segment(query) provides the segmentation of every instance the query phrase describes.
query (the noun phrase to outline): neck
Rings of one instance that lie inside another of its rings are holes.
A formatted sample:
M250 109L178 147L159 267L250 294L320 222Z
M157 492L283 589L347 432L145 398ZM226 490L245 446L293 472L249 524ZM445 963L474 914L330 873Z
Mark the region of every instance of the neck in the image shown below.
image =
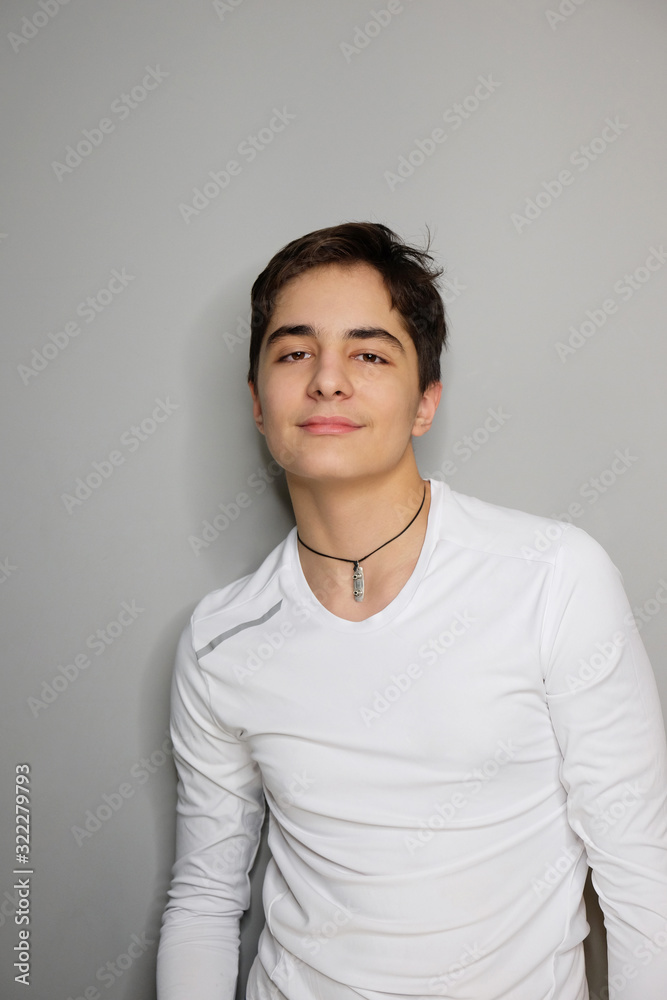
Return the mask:
M311 480L287 474L287 481L300 537L307 546L336 559L324 558L299 545L299 556L305 576L315 593L334 595L339 589L346 599L351 593L352 565L338 560L361 559L403 531L423 504L421 511L406 531L374 554L362 565L368 580L374 580L374 593L378 593L383 580L388 587L398 572L404 574L417 560L424 538L430 504L430 486L421 478L412 453L407 462L389 472L350 479Z

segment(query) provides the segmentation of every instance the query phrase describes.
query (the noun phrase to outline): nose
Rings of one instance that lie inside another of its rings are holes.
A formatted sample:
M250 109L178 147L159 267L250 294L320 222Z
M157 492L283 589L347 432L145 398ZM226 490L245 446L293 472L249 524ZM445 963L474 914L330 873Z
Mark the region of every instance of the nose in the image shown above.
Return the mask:
M324 349L319 354L308 388L308 394L315 397L324 398L345 397L350 395L352 391L352 385L349 377L346 373L342 359L335 352Z

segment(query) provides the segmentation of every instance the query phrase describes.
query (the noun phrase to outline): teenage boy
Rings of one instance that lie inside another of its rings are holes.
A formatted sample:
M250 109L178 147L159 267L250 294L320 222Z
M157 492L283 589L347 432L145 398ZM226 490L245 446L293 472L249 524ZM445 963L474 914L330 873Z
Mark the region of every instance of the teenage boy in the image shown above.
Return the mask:
M177 856L157 961L159 1000L233 1000L237 976L239 920L250 899L248 872L256 855L267 801L271 855L262 890L266 920L248 982L248 1000L409 1000L431 996L488 1000L587 1000L583 941L589 931L582 894L589 864L604 913L608 942L610 991L600 999L663 1000L667 993L667 745L656 684L617 570L598 543L576 526L479 501L419 475L411 442L430 428L441 394L439 359L447 331L431 255L403 243L383 224L349 223L308 234L282 248L253 284L249 382L255 421L286 478L297 524L255 572L208 595L197 606L178 647L172 694L172 737L179 778Z

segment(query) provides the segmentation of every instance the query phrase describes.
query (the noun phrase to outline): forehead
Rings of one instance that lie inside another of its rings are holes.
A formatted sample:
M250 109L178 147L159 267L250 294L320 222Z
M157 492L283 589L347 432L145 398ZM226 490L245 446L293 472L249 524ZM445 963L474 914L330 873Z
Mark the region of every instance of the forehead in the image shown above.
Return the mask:
M278 293L272 315L268 325L269 330L281 323L298 319L302 322L311 321L347 323L382 319L403 328L402 316L392 307L390 294L379 271L367 263L357 263L350 265L329 264L316 266L289 280Z

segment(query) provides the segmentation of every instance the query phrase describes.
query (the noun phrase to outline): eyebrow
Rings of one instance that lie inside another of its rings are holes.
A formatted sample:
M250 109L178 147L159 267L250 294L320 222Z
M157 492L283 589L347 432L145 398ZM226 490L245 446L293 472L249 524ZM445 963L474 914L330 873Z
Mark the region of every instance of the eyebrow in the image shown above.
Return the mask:
M406 353L403 345L399 339L383 328L369 327L357 327L346 330L343 336L343 340L361 340L378 339L399 350L402 355ZM265 343L266 349L280 340L291 336L317 338L318 332L314 327L304 324L296 325L283 325L277 328L268 337Z

